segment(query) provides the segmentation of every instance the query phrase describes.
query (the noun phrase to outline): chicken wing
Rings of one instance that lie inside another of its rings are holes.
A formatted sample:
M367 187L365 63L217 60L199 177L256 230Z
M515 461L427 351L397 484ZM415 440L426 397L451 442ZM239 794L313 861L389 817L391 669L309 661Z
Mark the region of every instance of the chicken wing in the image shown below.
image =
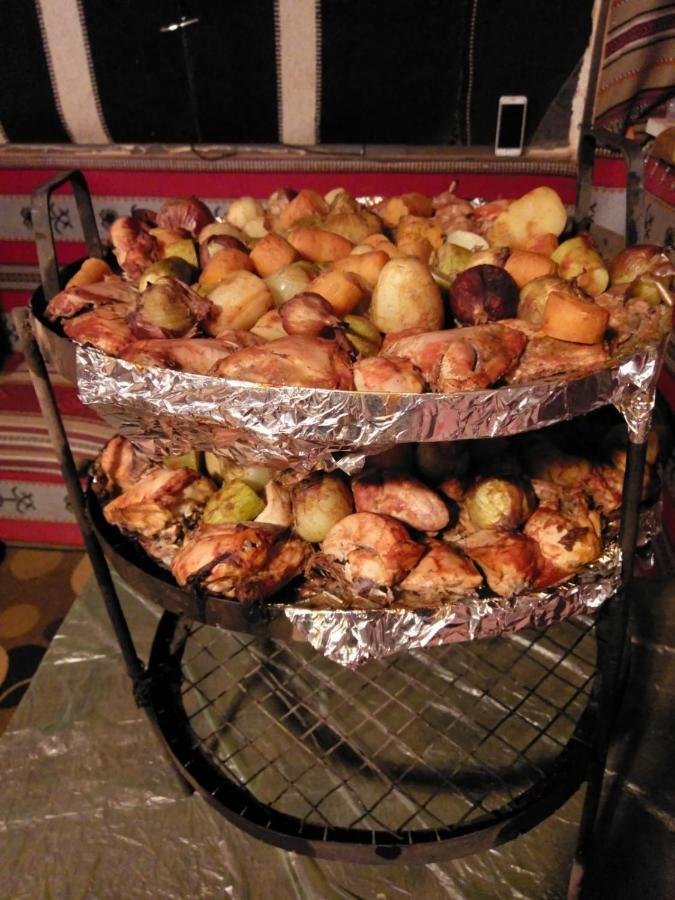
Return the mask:
M451 342L439 362L432 376L432 384L435 389L444 393L450 393L463 390L478 390L488 388L509 372L515 366L527 343L527 337L519 331L497 324L490 324L458 330L463 340Z
M527 342L527 336L513 329L494 323L490 324L425 333L408 331L386 336L379 355L405 357L420 370L429 384L438 391L449 393L454 391L479 389L488 387L512 369L517 362Z
M131 309L138 295L137 289L117 276L107 276L102 282L98 282L85 286L67 288L55 295L49 302L45 310L45 317L51 321L66 318L70 318L86 310L95 308L112 303L127 303Z

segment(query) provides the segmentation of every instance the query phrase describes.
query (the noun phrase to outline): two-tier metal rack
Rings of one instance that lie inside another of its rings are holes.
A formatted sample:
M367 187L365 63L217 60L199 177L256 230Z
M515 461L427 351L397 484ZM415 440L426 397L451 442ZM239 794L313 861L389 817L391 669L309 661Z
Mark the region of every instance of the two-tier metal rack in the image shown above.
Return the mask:
M510 840L535 826L566 801L584 781L588 782L569 896L576 896L592 844L607 751L626 669L630 579L637 532L646 439L633 440L628 447L621 529L622 587L595 618L580 616L542 630L406 652L353 669L342 668L298 639L287 619L216 598L197 597L178 589L167 576L140 565L132 547L107 526L94 499L85 496L55 399L42 352L59 354L59 339L42 317L44 306L70 272L59 273L49 221L49 200L54 190L69 181L74 191L90 255L103 255L88 192L82 173L70 172L53 179L33 195L33 218L43 285L17 319L32 379L64 476L69 496L139 704L144 708L182 778L232 823L258 838L289 850L356 863L439 861L482 851ZM164 608L147 664L139 659L109 568L109 562L134 589ZM588 135L582 143L578 219L584 220L590 204L590 169L596 136ZM628 242L636 241L635 210L629 202L627 217ZM640 156L631 151L628 159L632 182L639 176Z

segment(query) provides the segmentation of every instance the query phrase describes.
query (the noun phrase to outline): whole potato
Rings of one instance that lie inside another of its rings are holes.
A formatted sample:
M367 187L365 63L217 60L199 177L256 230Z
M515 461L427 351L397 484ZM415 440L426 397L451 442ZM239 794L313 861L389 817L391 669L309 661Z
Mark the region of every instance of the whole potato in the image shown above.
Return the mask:
M406 258L392 259L383 267L372 295L369 313L370 317L380 331L386 334L413 328L421 328L425 331L435 331L442 327L444 320L443 304L440 292L429 271L428 267L418 259Z

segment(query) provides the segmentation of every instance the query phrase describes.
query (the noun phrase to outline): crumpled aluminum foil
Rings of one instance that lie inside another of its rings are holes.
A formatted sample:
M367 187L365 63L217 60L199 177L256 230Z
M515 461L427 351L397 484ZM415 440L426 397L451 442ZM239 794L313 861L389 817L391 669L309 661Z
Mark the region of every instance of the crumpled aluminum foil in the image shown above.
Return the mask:
M551 425L612 403L625 416L632 441L641 439L649 428L649 421L665 344L640 347L597 372L564 380L544 380L531 384L452 394L385 394L336 391L298 387L267 388L254 384L151 367L144 368L107 356L95 348L79 346L77 352L79 398L121 433L155 457L177 455L194 449L211 450L236 463L260 464L303 471L339 468L351 474L361 469L365 457L407 442L445 441L510 435Z
M542 628L573 615L595 611L618 591L621 581L621 554L618 537L614 536L607 541L602 555L568 582L558 587L507 598L460 597L427 612L396 608L370 610L344 609L341 599L317 583L315 599L306 604L323 608L283 607L284 614L313 647L341 665L352 667L399 652L455 642L496 636L530 627ZM641 515L638 544L644 545L661 530L661 503L656 503Z

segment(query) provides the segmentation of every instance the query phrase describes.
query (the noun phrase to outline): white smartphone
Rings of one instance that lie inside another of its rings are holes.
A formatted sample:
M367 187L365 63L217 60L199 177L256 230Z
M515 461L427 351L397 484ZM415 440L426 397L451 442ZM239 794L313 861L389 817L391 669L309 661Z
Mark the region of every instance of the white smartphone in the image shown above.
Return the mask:
M502 95L499 100L495 145L495 156L518 156L522 154L524 139L527 104L527 97L520 95Z

